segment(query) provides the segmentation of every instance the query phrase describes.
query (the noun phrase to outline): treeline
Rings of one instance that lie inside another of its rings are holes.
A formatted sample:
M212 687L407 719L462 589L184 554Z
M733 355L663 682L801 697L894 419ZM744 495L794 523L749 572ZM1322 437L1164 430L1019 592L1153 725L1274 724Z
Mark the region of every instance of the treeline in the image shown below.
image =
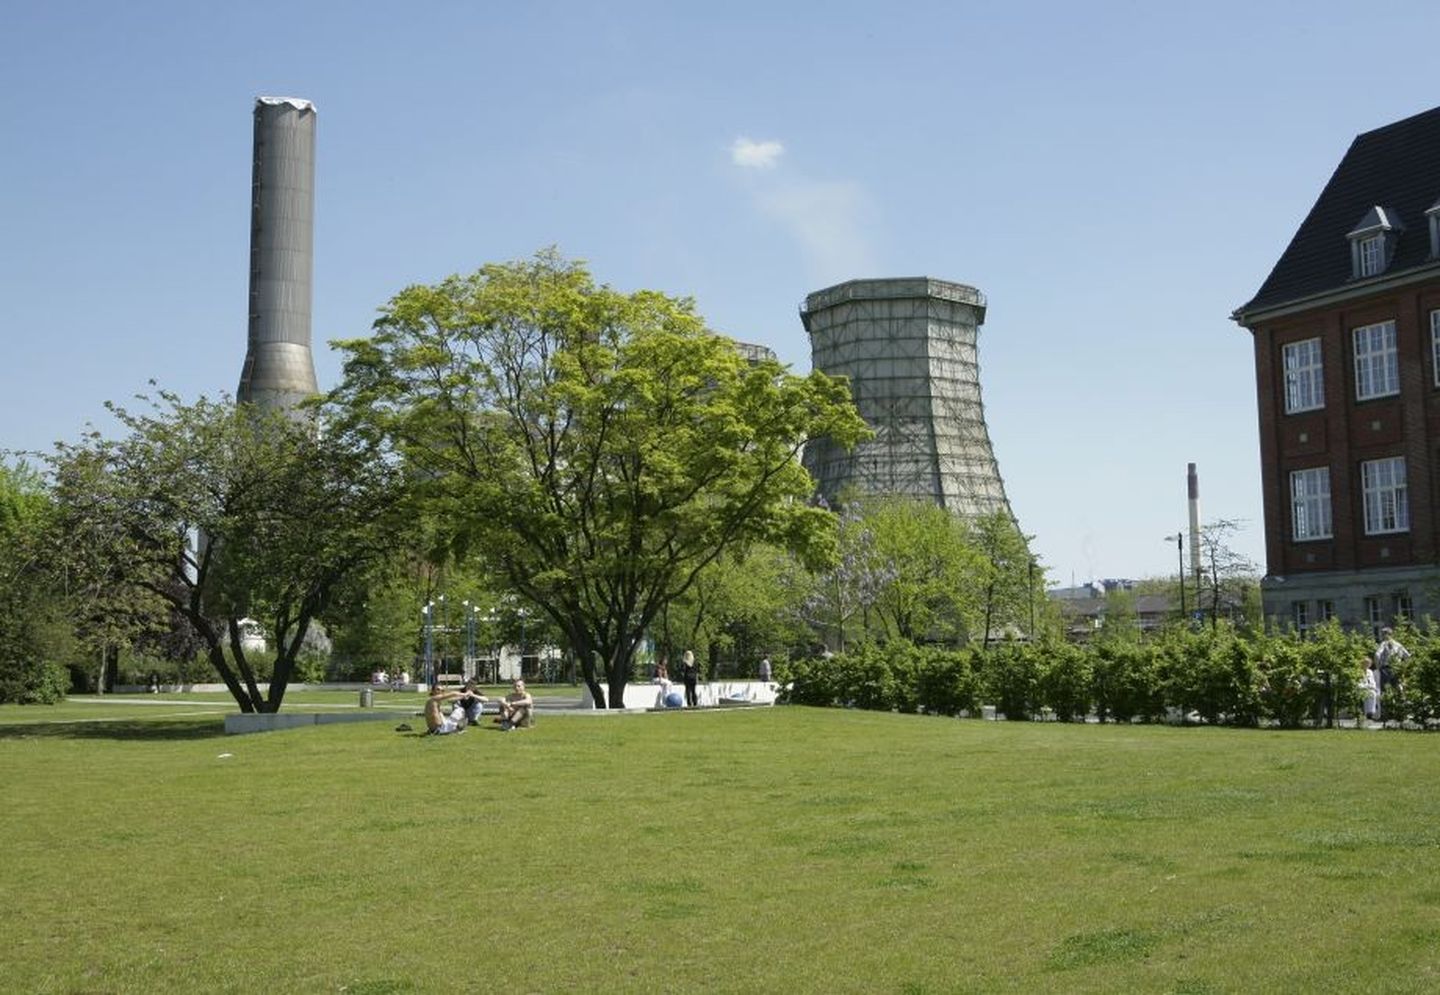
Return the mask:
M986 705L1013 721L1048 717L1065 721L1158 722L1171 719L1237 726L1275 725L1292 729L1361 713L1361 678L1374 645L1368 634L1346 632L1331 622L1304 635L1243 632L1223 623L1213 627L1167 629L1146 640L1100 640L1080 646L1051 640L1034 643L1007 641L985 648L943 649L898 642L867 645L848 653L789 661L782 674L789 703L956 716L980 716ZM1394 668L1401 685L1385 691L1384 719L1425 726L1440 717L1440 628L1429 622L1422 628L1404 626L1396 634L1412 655Z

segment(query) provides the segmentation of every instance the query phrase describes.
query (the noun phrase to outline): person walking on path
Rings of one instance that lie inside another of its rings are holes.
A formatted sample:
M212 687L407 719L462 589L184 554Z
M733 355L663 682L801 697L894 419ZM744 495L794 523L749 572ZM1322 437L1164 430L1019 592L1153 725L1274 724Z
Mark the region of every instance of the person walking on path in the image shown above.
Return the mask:
M698 708L698 700L697 685L699 673L694 654L692 650L686 650L683 655L681 673L685 689L685 700L687 708Z

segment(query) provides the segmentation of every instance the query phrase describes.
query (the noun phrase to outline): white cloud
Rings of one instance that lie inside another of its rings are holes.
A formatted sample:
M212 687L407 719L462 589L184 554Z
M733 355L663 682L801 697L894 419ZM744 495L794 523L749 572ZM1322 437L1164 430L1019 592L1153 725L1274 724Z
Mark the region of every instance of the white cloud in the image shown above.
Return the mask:
M735 139L731 147L731 162L738 167L750 169L770 169L775 167L784 151L783 143L774 140L756 141L744 136Z

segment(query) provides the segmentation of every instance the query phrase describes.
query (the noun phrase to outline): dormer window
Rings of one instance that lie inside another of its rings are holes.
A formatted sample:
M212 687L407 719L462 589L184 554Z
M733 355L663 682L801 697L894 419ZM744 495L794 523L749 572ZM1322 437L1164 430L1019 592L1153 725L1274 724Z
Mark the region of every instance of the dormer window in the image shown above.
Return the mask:
M1370 276L1379 274L1384 269L1384 244L1385 240L1383 235L1376 235L1360 239L1358 245L1358 271L1357 276L1362 277Z
M1352 265L1352 277L1357 279L1378 275L1387 269L1392 259L1399 234L1402 229L1391 210L1377 205L1371 208L1356 227L1347 236L1351 243ZM1434 237L1434 222L1432 218L1432 242Z
M1425 212L1428 220L1430 241L1430 258L1440 258L1440 199Z

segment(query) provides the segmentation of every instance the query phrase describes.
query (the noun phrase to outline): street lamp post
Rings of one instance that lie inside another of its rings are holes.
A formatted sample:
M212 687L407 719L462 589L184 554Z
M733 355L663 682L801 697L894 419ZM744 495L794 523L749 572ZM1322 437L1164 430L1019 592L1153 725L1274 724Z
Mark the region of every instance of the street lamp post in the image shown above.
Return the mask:
M467 679L474 677L475 655L475 615L478 610L468 599L463 602L465 619L466 641L465 665Z
M448 629L448 611L446 601L446 595L442 593L438 597L441 611L440 641L438 667L440 672L445 672L448 639L447 635Z
M492 683L500 683L500 651L495 642L496 628L498 617L492 609L487 614L484 620L487 626L487 642L490 654L494 661L493 668L493 678ZM491 679L491 675L487 675L487 680Z
M433 617L434 601L427 603L422 609L422 613L424 632L424 663L425 683L432 686L434 682L433 649Z
M1182 620L1186 618L1185 601L1185 583L1183 557L1183 549L1184 533L1182 529L1174 535L1164 537L1164 541L1168 542L1174 539L1177 547L1180 607L1180 612Z
M528 615L528 611L522 607L517 609L517 614L520 621L520 677L524 678L524 663L526 640L526 626Z

